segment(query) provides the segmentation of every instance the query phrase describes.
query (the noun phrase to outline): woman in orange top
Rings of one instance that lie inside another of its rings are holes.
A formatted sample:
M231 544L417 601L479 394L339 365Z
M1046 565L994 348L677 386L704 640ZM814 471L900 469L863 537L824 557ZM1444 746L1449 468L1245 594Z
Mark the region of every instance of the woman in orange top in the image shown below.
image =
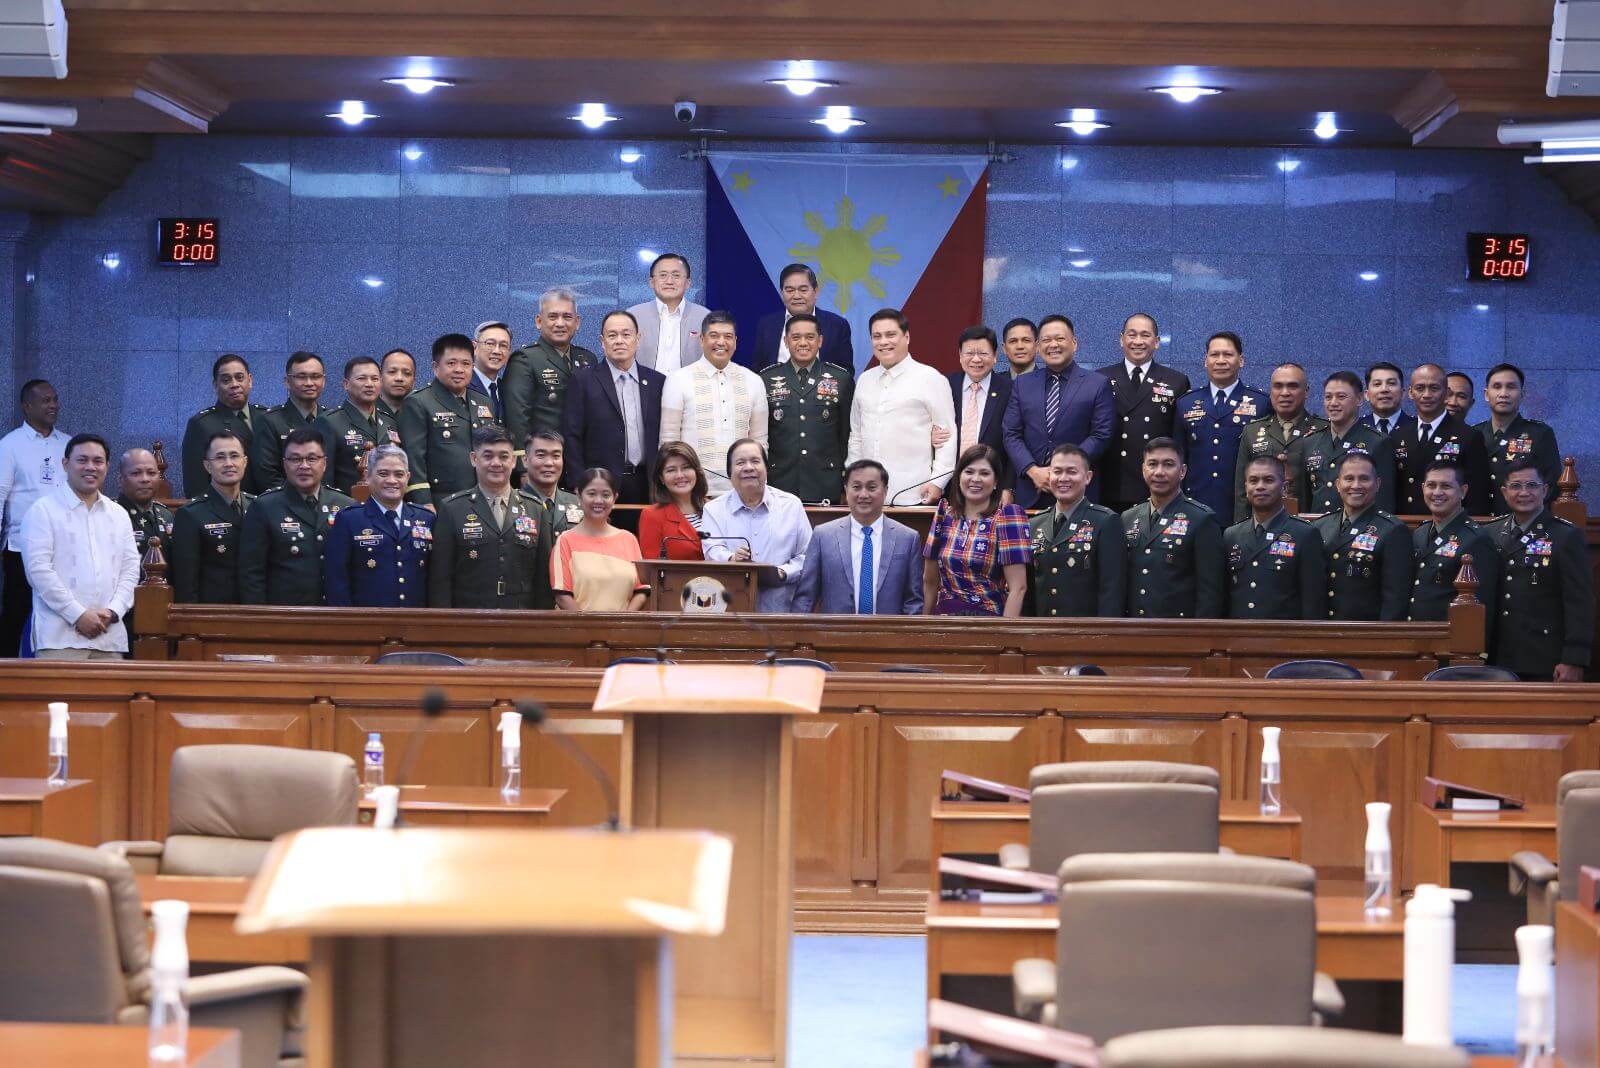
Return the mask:
M639 545L633 534L611 525L609 521L620 487L617 477L605 468L591 468L583 471L578 480L579 496L583 517L579 524L560 534L551 555L551 584L559 610L612 611L638 611L645 605L650 586L640 582L635 564L641 557Z
M700 560L704 558L701 543L701 516L708 494L708 483L696 452L689 444L675 441L660 445L652 471L651 490L653 504L641 511L638 525L640 547L645 559Z

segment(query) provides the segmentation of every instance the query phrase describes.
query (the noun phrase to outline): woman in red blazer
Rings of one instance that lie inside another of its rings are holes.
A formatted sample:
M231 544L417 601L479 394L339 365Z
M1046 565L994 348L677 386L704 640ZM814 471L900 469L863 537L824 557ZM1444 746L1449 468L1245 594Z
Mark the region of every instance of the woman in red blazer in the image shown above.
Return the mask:
M696 451L685 442L668 442L661 445L652 468L651 481L652 505L641 511L638 528L640 548L644 559L700 560L704 558L701 545L701 516L708 494L708 483Z

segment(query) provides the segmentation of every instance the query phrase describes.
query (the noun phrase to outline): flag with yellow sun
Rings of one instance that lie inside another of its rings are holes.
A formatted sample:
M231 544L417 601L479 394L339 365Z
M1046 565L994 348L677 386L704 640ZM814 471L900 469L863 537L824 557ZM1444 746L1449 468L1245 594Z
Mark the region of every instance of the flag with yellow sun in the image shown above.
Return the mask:
M981 321L987 159L973 156L714 152L708 155L706 305L732 312L739 322L739 361L761 367L778 359L777 337L785 312L777 277L785 265L802 262L817 274L817 306L843 318L850 328L855 371L864 370L871 362L867 317L882 307L902 308L911 323L912 351L919 361L953 371L960 330Z

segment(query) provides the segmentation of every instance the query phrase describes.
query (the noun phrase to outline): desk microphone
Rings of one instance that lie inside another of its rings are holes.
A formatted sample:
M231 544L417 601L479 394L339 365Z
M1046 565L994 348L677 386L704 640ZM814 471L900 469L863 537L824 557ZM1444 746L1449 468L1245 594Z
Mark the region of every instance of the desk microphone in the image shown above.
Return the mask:
M888 503L888 507L896 507L899 496L906 492L919 489L923 486L930 484L954 474L954 469L937 474L912 485L903 488L892 495Z
M750 551L752 555L751 563L756 563L753 554L753 546L749 539L745 537L737 535L712 535L702 534L701 538L702 542L706 541L721 540L730 540L743 542L746 549Z
M663 551L663 557L666 557L665 548L666 544L670 542L680 542L691 545L699 551L701 546L704 535L698 535L693 538L683 535L667 535L662 539Z
M541 729L547 717L544 708L536 702L524 700L517 702L515 707L526 723L530 723L567 752L597 784L602 792L608 813L606 820L601 826L613 832L621 829L617 791L609 775L580 747L564 734Z
M418 714L409 734L399 770L392 785L398 789L407 783L421 749L421 743L428 721L442 716L447 706L447 698L441 690L429 689L422 697ZM394 826L399 827L402 822L402 816L397 808Z

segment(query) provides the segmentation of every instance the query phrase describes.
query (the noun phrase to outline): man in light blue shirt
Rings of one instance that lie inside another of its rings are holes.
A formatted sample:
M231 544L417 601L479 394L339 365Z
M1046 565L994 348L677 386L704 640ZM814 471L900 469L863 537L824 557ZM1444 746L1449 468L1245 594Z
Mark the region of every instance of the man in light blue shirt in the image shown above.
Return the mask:
M712 561L752 562L776 566L780 578L770 583L763 582L756 609L763 614L789 612L813 530L799 497L767 485L767 456L765 448L754 439L744 438L732 443L726 461L733 489L707 503L703 515L706 557Z

